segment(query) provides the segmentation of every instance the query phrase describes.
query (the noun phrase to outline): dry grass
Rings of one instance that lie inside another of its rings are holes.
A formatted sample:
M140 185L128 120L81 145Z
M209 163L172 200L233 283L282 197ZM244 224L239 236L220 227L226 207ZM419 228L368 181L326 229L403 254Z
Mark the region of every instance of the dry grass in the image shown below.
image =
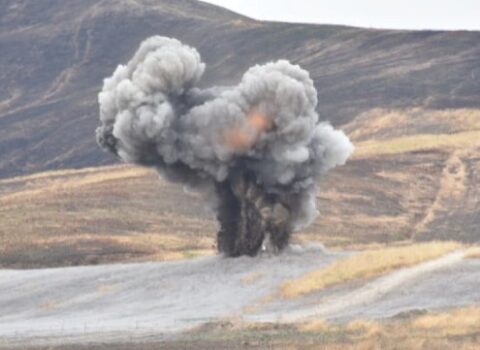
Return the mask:
M425 151L439 149L449 151L461 148L471 148L480 145L480 131L467 131L454 134L420 134L416 135L399 137L386 140L372 140L356 143L354 158L365 158L382 155L403 153L417 151Z
M355 141L371 138L378 133L387 130L391 129L393 125L398 127L402 127L408 124L410 118L409 118L408 114L402 111L378 109L375 109L361 114L354 120L345 126L345 128L348 133L350 138ZM362 121L360 128L358 120Z
M361 174L375 185L361 184L358 177L351 176L355 186L345 183L351 188L352 198L344 197L341 201L363 203L347 216L367 213L366 220L358 221L359 225L351 228L360 242L366 240L357 232L370 230L374 232L382 230L392 233L393 239L398 241L398 235L403 235L405 239L415 239L420 234L430 239L450 237L472 242L475 232L474 225L468 226L462 218L475 216L472 209L478 197L475 184L476 180L475 174L479 166L476 155L480 146L480 109L461 109L429 110L420 107L403 109L372 109L360 115L344 127L356 146L354 157L348 162L370 163L372 167L379 170L374 174ZM394 224L391 230L377 220L382 210L375 203L380 203L383 208L396 208L396 211L386 212ZM345 219L337 221L335 231L336 237L349 236ZM423 157L428 169L412 162ZM392 195L396 196L395 202L388 202ZM394 158L399 166L391 166ZM359 192L358 184L365 187ZM357 194L366 195L363 199ZM437 159L433 160L432 155L436 155ZM372 209L378 212L372 215Z
M189 334L185 334L183 342L174 342L162 345L166 348L176 349L185 348L214 349L240 349L246 347L256 349L286 349L381 350L454 349L471 350L479 348L480 324L480 307L468 307L449 311L423 314L419 316L412 315L385 321L355 320L345 324L331 324L320 319L298 324L252 324L233 321L203 326Z
M76 173L69 171L50 172L46 174L41 174L36 176L23 178L17 178L17 182L24 181L28 184L22 189L9 194L4 194L0 199L0 203L7 204L12 201L24 199L31 200L37 197L46 197L67 191L75 191L82 187L97 185L106 182L112 182L117 180L126 181L130 179L139 178L148 174L150 170L143 168L131 167L120 167L113 170L103 172L90 169ZM36 186L30 183L33 180L40 180L47 179L41 186ZM69 178L68 175L75 175Z
M418 330L423 330L431 332L443 337L448 336L463 336L475 332L480 334L480 307L474 306L458 309L451 312L444 312L428 314L416 318L411 324L412 327Z
M325 331L331 329L331 324L324 320L320 319L316 319L303 323L299 324L297 327L300 331L305 332L320 332Z
M464 217L475 205L476 197L475 174L480 168L480 162L474 161L476 152L455 154L442 151L431 151L414 153L355 159L331 173L320 184L319 201L320 215L313 225L303 232L312 239L320 240L328 246L347 247L351 245L369 244L373 242L388 243L410 240L419 232L432 233L432 239L449 237L453 240L461 238L478 236L473 228L464 225ZM465 204L469 196L471 203Z
M98 167L86 167L88 168L76 169L68 169L47 171L33 174L29 175L13 177L13 178L0 179L0 184L4 184L4 185L18 182L23 181L27 182L45 179L52 179L73 176L85 175L87 174L98 173L99 169ZM116 165L118 166L103 167L103 170L106 172L110 171L115 172L125 168L126 169L131 169L131 167L127 165ZM136 168L140 170L142 168Z
M465 255L465 258L470 259L480 259L480 248L479 246L475 246L468 249Z
M205 210L200 198L196 194L186 193L180 187L161 181L153 170L135 167L117 166L108 167L61 171L0 181L0 267L38 267L104 263L117 261L156 260L180 259L213 253L215 229L212 214Z
M480 332L480 307L467 307L444 312L436 312L408 318L404 320L394 320L383 323L376 321L355 320L345 325L333 325L320 320L316 320L297 326L300 332L334 333L335 332L343 334L349 340L344 343L345 349L460 349L478 349L479 344L478 339Z
M370 278L379 276L396 269L415 265L425 261L437 258L459 248L460 244L451 242L433 242L431 243L426 243L377 249L361 252L333 263L326 268L311 272L304 276L294 280L285 283L281 288L281 295L288 298L299 296L353 280Z
M161 180L153 170L124 166L116 166L52 172L4 180L0 180L0 267L35 267L106 263L110 262L155 259L163 260L187 258L215 253L215 234L217 229L213 213L207 210L201 196L190 191L186 193L181 187ZM459 237L460 233L450 228L463 229L461 214L475 205L462 205L460 199L469 195L475 200L474 182L464 181L471 178L478 167L472 160L476 153L461 156L461 161L452 162L449 152L431 152L356 159L337 169L322 180L318 201L321 214L311 227L293 236L304 242L321 240L327 247L342 249L348 247L362 248L376 243L389 244L410 240L416 227L436 232L442 237ZM459 198L456 217L450 198ZM466 235L477 235L472 228Z
M153 170L127 166L115 166L75 170L65 170L9 179L0 181L0 267L36 267L107 263L116 261L161 260L180 259L215 253L215 242L216 225L213 213L206 210L203 200L198 194L184 191L181 187L161 180ZM412 225L408 216L396 211L384 213L385 204L380 207L376 195L377 191L404 194L417 194L422 192L405 190L394 184L384 188L381 181L374 182L378 189L371 189L371 181L359 182L358 169L354 168L346 174L331 179L333 185L326 184L319 203L323 214L302 236L304 241L319 240L336 247L403 240L406 235L399 235L398 231L407 231ZM421 181L416 181L420 189L429 189L428 185ZM362 181L371 175L365 174L360 177ZM350 233L355 225L355 236ZM364 169L371 169L366 163Z
M351 122L344 126L345 129L354 142L358 142L373 139L389 139L401 136L417 134L424 130L428 130L432 133L448 134L459 133L467 131L480 130L480 109L446 109L438 110L424 109L420 107L415 108L399 109L390 109L376 108L365 112L361 114Z
M378 321L357 320L344 324L333 324L320 320L315 320L299 324L259 323L246 323L236 320L204 325L187 333L183 333L181 338L163 341L147 341L110 344L88 344L88 350L128 350L132 349L145 350L170 349L174 350L187 349L212 350L229 349L270 349L315 350L319 349L338 350L437 350L444 349L477 350L480 345L480 307L468 307L449 311L423 314L419 316L412 315L382 322ZM49 346L48 350L85 350L85 345L70 344L65 346ZM30 350L34 347L21 348Z
M467 173L466 166L462 160L462 155L465 155L466 150L453 151L450 157L445 163L442 173L438 190L434 201L425 213L423 219L416 224L414 231L415 235L425 230L429 224L433 222L436 217L437 212L444 210L448 211L448 207L455 201L461 201L465 196L465 192L467 189Z

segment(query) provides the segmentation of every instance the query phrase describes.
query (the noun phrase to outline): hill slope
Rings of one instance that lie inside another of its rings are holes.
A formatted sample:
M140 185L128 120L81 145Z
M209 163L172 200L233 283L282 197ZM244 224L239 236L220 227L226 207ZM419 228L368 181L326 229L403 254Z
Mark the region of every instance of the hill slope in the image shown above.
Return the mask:
M9 178L15 175L26 175L45 170L108 164L116 161L100 150L94 139L94 131L98 123L96 97L104 77L110 75L118 63L126 62L144 38L154 34L174 36L198 48L208 65L204 84L233 84L250 65L285 57L309 69L319 90L319 113L345 130L357 147L354 158L323 180L318 198L321 215L311 228L296 237L309 240L320 240L331 246L347 247L412 240L454 239L469 242L479 241L480 178L480 32L422 32L371 30L330 26L258 22L211 5L191 0L44 0L0 0L0 171L0 201L0 265L13 267L70 265L125 260L178 258L213 252L215 226L212 213L206 212L200 199L176 186L160 182L153 171L120 166L54 172Z
M333 26L274 23L256 21L214 6L191 0L47 0L40 2L33 0L1 0L0 31L0 178L46 170L112 163L112 158L100 151L94 142L94 130L97 124L97 108L96 97L104 77L110 75L118 63L126 62L144 38L156 34L176 37L198 48L208 66L204 84L227 84L236 82L250 65L286 57L310 71L318 89L320 115L338 125L348 125L356 141L371 138L386 138L408 134L446 132L452 125L448 114L442 124L427 116L439 109L477 114L480 103L480 32L424 32L371 30ZM459 131L471 128L476 117L465 120L463 113L455 125ZM397 125L398 118L384 121L383 116L394 110L402 115L401 123Z
M161 180L153 170L127 166L115 166L51 172L0 180L0 267L34 267L105 263L115 261L174 259L214 253L216 228L213 212L207 209L201 196ZM414 240L455 240L471 243L479 241L480 209L480 159L477 155L480 144L478 132L472 141L468 132L451 135L437 135L433 139L419 136L382 141L357 142L357 155L343 167L339 168L322 181L317 199L321 214L312 226L305 231L293 236L296 241L323 241L328 247L353 248L408 242Z

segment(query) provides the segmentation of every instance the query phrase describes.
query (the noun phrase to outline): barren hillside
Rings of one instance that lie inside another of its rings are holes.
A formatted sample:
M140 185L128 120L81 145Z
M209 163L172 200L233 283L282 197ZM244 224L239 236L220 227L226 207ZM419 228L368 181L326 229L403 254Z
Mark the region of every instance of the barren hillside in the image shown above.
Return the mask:
M250 65L287 57L310 71L319 92L319 114L339 126L355 121L349 130L363 139L374 137L385 138L401 135L449 133L451 125L439 124L436 118L428 118L439 110L477 112L480 105L480 32L426 32L371 30L334 26L259 22L211 5L192 0L26 0L0 0L0 164L0 178L46 170L89 166L111 163L113 159L99 150L93 136L97 121L96 97L104 77L110 75L118 63L126 62L144 38L156 34L176 37L198 48L208 66L204 84L227 84L235 82ZM395 117L390 120L377 119L393 111L402 115L401 124ZM470 128L459 121L454 128ZM375 132L378 123L382 124L381 132Z

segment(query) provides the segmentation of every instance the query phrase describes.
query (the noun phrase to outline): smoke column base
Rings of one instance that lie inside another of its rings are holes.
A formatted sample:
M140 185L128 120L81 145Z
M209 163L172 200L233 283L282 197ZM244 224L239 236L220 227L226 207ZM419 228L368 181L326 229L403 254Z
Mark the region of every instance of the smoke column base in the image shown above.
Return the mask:
M217 184L216 188L219 201L219 206L217 212L217 218L220 224L220 229L217 235L217 245L219 252L231 257L237 257L243 255L253 256L257 255L267 241L274 251L278 252L284 249L288 244L291 233L288 217L289 212L281 202L277 195L266 193L257 182L254 175L249 173L234 176L227 181Z

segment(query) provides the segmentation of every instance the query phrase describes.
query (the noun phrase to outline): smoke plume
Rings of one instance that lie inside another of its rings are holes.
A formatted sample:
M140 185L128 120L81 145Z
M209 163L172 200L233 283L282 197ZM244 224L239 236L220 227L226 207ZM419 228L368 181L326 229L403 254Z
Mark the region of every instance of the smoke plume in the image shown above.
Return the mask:
M316 112L317 93L312 80L305 70L284 60L252 67L244 75L238 85L227 88L200 89L196 86L204 73L205 67L197 50L174 39L156 36L145 40L128 64L118 66L113 75L105 80L99 98L101 126L97 130L97 140L102 147L116 154L124 161L154 167L166 178L197 188L212 187L216 198L217 216L220 226L217 238L219 251L229 256L254 255L267 243L278 251L285 247L292 232L308 226L317 214L315 199L317 178L336 166L344 164L353 150L353 145L342 131L336 130L328 123L320 122Z

